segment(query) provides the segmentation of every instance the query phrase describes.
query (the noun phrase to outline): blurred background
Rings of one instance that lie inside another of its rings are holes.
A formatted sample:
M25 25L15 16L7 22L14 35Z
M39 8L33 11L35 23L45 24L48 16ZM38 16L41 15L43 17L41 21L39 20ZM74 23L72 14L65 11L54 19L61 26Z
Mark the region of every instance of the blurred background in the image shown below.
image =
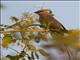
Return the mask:
M52 10L54 15L55 15L56 19L60 21L67 29L78 29L80 25L79 26L80 20L79 12L80 14L79 10L80 8L79 7L80 5L78 1L3 1L2 0L1 5L3 5L3 8L1 8L1 24L5 24L12 25L13 24L9 18L11 17L9 16L15 16L19 18L20 18L22 13L27 11L28 12L33 13L37 10L43 8L47 8ZM58 57L57 60L60 60L59 56L60 57L62 56L57 54L60 52L58 52L54 49L55 50L51 50L50 53L55 52L54 56L55 54L55 58L57 56ZM7 55L9 53L13 53L13 51L7 50L6 52L5 48L2 52L3 55ZM41 57L42 60L44 57Z

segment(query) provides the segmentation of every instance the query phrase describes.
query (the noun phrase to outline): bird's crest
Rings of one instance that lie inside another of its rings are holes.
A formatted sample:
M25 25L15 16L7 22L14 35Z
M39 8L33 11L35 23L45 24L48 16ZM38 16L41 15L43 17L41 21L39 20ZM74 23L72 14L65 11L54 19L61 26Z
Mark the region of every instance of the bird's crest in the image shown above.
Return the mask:
M49 9L44 9L42 8L38 10L34 13L38 13L45 12L51 15L51 16L55 15L51 13L53 12Z

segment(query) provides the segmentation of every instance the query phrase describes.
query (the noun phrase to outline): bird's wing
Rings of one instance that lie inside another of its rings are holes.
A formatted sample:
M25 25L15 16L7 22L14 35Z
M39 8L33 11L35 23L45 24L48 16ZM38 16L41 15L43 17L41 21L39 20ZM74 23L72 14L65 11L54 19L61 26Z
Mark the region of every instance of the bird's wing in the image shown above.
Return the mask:
M48 15L44 16L44 20L45 18L49 23L51 28L55 29L66 30L64 26L56 19L52 16Z

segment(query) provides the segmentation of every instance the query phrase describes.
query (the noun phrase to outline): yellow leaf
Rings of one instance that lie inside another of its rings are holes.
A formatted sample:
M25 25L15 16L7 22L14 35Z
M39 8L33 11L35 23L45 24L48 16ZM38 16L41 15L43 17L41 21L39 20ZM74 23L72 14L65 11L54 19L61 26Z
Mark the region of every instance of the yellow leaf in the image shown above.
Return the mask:
M32 18L28 18L26 21L26 23L31 24L34 22Z
M47 41L48 37L47 33L46 32L42 32L38 35L41 35L41 39Z
M80 30L71 30L70 32L66 33L64 33L64 36L60 34L56 33L53 34L53 38L58 44L62 44L71 45L79 41L80 39L79 35L80 37Z
M80 50L80 41L72 45L72 47L78 49L76 50Z
M30 45L29 44L28 49L33 52L36 51L36 47L32 45Z
M29 44L29 40L25 39L26 40L22 40L22 44L23 42L26 46L27 45Z
M2 40L2 46L5 48L9 47L8 46L12 41L12 37L9 35L5 36L4 36Z

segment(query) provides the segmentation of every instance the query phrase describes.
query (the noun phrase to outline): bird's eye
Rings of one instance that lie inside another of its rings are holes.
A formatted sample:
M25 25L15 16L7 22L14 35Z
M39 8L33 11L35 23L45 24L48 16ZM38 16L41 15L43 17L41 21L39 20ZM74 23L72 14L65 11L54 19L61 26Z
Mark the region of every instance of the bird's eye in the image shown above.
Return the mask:
M51 9L50 11L49 9L49 13L52 13Z

